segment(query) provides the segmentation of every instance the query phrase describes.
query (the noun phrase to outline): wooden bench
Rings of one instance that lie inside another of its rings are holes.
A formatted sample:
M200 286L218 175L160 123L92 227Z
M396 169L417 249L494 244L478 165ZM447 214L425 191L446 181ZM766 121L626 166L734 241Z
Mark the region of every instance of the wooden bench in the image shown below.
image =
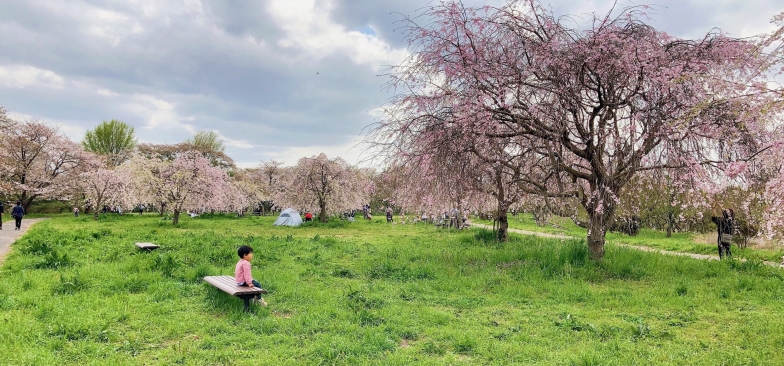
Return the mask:
M235 276L208 276L203 278L204 281L221 290L233 296L236 296L244 300L245 311L249 311L249 306L250 300L254 298L257 295L269 293L265 290L254 286L250 287L246 286L240 286L236 284Z
M150 250L148 251L154 250L159 248L159 246L155 244L146 242L139 242L135 243L135 245L140 248L143 249Z

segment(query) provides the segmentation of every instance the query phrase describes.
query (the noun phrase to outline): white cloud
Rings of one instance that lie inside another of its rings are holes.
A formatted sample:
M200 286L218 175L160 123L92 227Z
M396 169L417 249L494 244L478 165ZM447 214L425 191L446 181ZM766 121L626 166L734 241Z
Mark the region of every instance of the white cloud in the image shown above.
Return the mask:
M17 121L39 121L57 128L58 131L73 141L79 142L83 139L87 129L82 125L84 125L83 121L61 120L53 120L49 119L45 120L30 115L17 113L9 113L9 117Z
M350 142L339 145L325 145L303 146L295 146L286 148L280 151L272 152L267 152L268 160L272 159L284 162L285 165L295 165L300 158L316 156L322 153L326 154L329 158L341 157L350 164L356 164L360 163L365 145L362 144L363 136L355 136Z
M38 68L26 65L15 65L11 66L0 66L0 87L15 88L21 89L29 87L41 87L55 89L63 89L65 82L64 78L52 71Z
M141 131L137 131L140 141L159 143L170 143L183 140L188 136L194 134L198 129L191 124L185 122L194 120L195 116L180 116L177 112L175 103L162 99L162 96L156 96L144 94L135 94L129 97L125 97L128 101L122 104L119 108L125 112L134 116L144 124Z
M224 135L217 131L216 132L220 138L224 140L225 145L242 149L249 149L254 148L254 145L250 143L245 140L238 140L230 138Z
M355 64L369 65L375 69L383 65L391 65L399 63L407 54L406 49L396 49L375 36L347 29L331 20L330 15L332 7L330 2L317 2L313 0L271 0L269 4L269 10L278 26L285 31L286 37L279 40L278 44L285 48L297 48L306 52L309 57L320 59L336 53L346 54ZM324 7L317 7L317 4Z
M0 64L0 106L61 125L64 132L77 141L100 121L116 118L134 125L140 142L178 143L200 130L218 130L230 156L240 163L255 166L261 160L277 159L293 165L300 158L324 152L331 157L340 156L353 163L360 161L363 147L355 147L361 128L372 121L391 93L381 87L388 79L375 77L380 66L397 64L408 54L400 33L394 33L397 11L416 17L416 9L430 1L410 0L387 2L376 0L268 0L257 2L235 2L195 0L129 0L122 2L74 0L66 2L52 1L0 1L0 42L5 46ZM684 0L653 11L651 24L678 37L697 38L717 26L739 37L770 29L771 8L781 10L780 1L706 0ZM557 14L605 13L614 2L609 0L549 0ZM506 0L464 0L467 6L502 5ZM632 1L622 0L618 7L633 5Z

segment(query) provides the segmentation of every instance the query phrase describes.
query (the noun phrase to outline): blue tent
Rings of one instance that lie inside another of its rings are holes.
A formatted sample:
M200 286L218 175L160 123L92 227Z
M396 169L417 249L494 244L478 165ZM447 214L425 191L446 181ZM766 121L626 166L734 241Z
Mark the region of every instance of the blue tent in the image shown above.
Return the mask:
M292 208L288 208L283 210L276 221L275 221L273 225L280 226L300 226L302 223L302 219L300 216L299 212Z

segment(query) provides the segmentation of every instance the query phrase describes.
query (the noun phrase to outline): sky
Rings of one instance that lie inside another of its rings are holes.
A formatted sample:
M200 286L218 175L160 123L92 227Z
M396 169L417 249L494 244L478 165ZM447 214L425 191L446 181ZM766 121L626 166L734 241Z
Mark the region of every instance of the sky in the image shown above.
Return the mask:
M103 1L99 0L1 0L0 5L0 102L17 120L36 119L58 126L61 132L78 142L101 121L117 119L134 126L139 143L178 143L205 129L215 131L224 139L227 154L241 167L252 167L273 159L292 166L300 158L326 153L330 158L340 156L352 164L364 159L362 144L363 128L374 122L376 109L389 100L393 93L385 88L384 68L401 63L409 51L398 29L404 16L416 17L430 0L166 0ZM650 24L676 37L697 38L717 27L734 36L750 36L771 30L770 18L784 10L782 0L660 0L656 3L619 1L618 5L659 4L651 14ZM603 0L543 0L558 14L606 13L615 2ZM468 6L501 5L505 0L463 0Z

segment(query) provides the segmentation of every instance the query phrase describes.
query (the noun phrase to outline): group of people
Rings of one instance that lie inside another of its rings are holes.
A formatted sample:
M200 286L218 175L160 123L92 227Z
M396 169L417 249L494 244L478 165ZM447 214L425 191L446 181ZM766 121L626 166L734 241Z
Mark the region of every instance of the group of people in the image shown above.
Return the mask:
M445 211L439 215L423 213L420 218L416 218L414 222L420 222L429 223L441 226L462 229L470 226L470 222L466 213L464 211L461 215L460 211L454 209L450 211Z
M14 230L21 230L21 225L22 219L26 213L24 209L21 204L21 201L17 201L15 206L12 208L11 215L15 220L15 226ZM0 230L2 230L2 215L5 210L4 202L0 202Z

